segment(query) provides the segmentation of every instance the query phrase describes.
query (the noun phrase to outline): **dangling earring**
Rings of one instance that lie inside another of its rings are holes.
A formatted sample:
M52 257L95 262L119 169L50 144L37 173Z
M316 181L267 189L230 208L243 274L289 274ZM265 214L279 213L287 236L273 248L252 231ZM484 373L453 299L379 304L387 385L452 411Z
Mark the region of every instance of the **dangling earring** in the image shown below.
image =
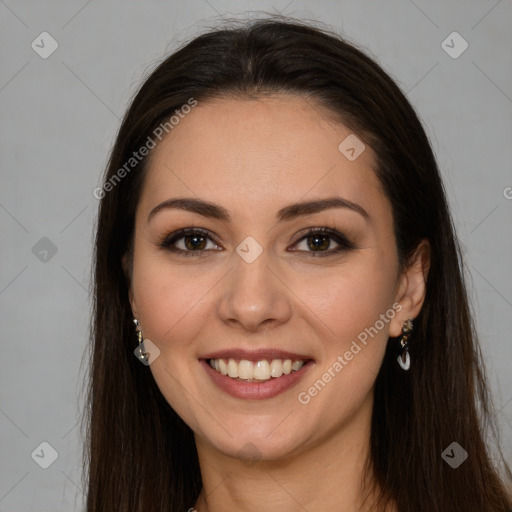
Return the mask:
M402 348L402 352L398 355L397 360L401 368L406 371L410 369L410 356L407 345L409 337L413 329L413 323L412 319L408 319L403 323L402 332L402 336L400 342Z
M145 350L143 342L143 337L140 325L138 319L134 318L133 321L135 325L135 328L138 341L138 345L134 352L137 358L141 360L145 365L149 364L148 355Z

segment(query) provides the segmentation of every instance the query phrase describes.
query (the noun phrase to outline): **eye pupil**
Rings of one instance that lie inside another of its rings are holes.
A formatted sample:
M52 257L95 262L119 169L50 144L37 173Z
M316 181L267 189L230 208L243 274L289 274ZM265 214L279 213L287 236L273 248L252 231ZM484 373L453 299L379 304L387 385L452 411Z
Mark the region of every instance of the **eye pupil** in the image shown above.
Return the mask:
M202 250L204 249L206 237L205 237L201 235L186 235L184 238L185 242L185 246L190 250Z
M330 244L328 236L320 235L316 235L308 237L308 244L311 249L315 249L326 250L328 249ZM318 241L323 240L323 243L322 243ZM309 243L312 242L312 244Z

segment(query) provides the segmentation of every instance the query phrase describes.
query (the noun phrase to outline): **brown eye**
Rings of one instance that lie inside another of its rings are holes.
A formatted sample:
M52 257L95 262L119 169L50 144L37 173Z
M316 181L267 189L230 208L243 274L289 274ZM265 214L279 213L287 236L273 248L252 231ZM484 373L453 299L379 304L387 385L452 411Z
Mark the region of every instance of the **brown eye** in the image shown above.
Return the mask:
M196 229L188 228L177 231L167 236L158 244L161 248L186 256L199 256L206 255L205 252L212 250L221 250L217 244L213 242L210 232L206 230L195 228Z
M318 250L323 251L329 249L331 241L330 237L325 235L313 235L307 237L308 247L314 251Z
M204 250L206 246L206 242L207 238L201 235L187 235L183 237L185 247L190 250Z
M326 228L313 228L304 235L294 247L304 247L302 248L292 250L308 253L312 256L328 256L346 250L354 249L355 245L349 241L347 237L337 231ZM333 248L332 248L333 243L337 245Z

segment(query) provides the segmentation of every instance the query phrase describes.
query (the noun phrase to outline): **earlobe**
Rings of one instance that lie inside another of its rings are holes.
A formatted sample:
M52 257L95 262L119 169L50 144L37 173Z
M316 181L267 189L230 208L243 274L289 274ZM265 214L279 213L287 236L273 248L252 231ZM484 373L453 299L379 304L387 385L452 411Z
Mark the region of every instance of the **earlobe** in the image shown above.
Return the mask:
M421 310L426 296L426 286L430 264L430 245L427 239L423 239L420 243L414 253L407 268L400 277L400 281L395 301L402 306L400 313L396 316L390 327L389 336L394 337L399 336L402 328L403 322L409 319L415 319Z

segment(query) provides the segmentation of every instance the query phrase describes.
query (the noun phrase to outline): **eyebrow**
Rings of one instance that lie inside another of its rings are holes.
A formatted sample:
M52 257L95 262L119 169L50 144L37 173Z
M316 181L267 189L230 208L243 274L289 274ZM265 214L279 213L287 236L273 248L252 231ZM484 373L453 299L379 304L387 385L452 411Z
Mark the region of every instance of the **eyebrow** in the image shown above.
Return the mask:
M300 216L317 213L328 209L337 208L345 208L356 212L362 216L365 220L369 221L369 215L363 207L358 204L343 198L335 196L322 199L292 204L286 206L278 211L276 217L278 221L284 221L293 219ZM228 210L219 205L195 198L174 198L168 199L154 207L150 212L148 216L148 222L159 212L168 209L180 209L192 212L208 218L216 219L227 222L231 220Z

